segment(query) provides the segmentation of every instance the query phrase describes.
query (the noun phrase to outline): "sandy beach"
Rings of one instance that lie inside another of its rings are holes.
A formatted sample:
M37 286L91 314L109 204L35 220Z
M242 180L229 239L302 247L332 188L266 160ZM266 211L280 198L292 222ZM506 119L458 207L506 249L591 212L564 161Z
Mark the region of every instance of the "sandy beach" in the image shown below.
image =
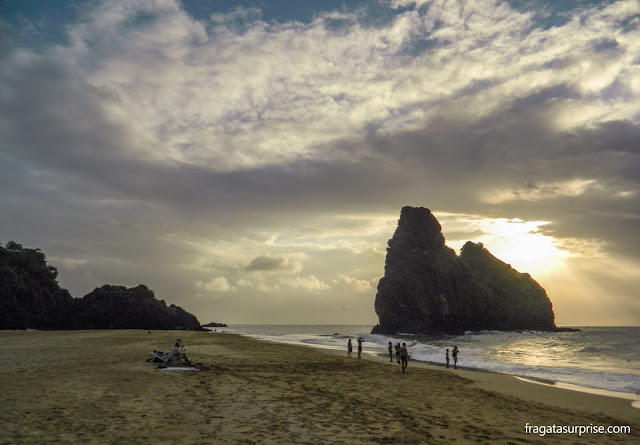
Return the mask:
M76 331L72 332L2 331L0 387L4 392L0 413L0 444L46 444L53 443L118 444L174 443L191 444L322 444L401 443L409 444L484 443L516 444L537 443L638 443L640 439L640 409L633 408L630 401L524 382L505 375L409 364L408 373L402 376L399 365L374 358L347 358L345 354L296 346L266 343L226 333L155 331ZM170 372L158 370L156 364L144 362L152 349L168 350L177 338L183 338L190 358L200 370L196 372ZM536 426L630 426L631 434L538 434L525 432L525 424Z

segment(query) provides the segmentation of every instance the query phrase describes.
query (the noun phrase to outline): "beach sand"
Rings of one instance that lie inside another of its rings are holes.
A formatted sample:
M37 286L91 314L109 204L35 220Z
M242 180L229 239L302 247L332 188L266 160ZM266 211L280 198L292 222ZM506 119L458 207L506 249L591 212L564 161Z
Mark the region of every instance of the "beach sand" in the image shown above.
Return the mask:
M353 444L370 443L407 444L490 443L494 444L561 443L599 444L606 443L640 443L640 412L627 401L519 381L511 376L417 365L410 361L408 373L402 376L399 365L378 359L347 358L345 353L257 341L232 334L166 331L111 331L42 332L38 331L0 331L2 369L0 379L4 402L0 406L0 444L45 444L54 443L115 444L177 443L186 444ZM190 358L200 370L196 372L168 372L157 369L157 364L144 362L152 349L168 350L178 337L184 340ZM601 435L548 434L544 437L525 433L525 425L630 425L632 434Z

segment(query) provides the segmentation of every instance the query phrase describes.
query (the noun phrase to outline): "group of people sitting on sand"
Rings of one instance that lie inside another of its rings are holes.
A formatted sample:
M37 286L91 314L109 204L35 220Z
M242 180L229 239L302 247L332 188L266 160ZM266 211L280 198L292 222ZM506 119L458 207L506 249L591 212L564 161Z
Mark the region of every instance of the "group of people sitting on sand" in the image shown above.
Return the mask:
M192 363L189 360L186 353L186 349L184 348L184 344L181 339L177 339L174 345L167 354L163 354L163 352L155 350L151 353L152 357L146 360L150 362L163 362L159 367L179 366L183 361L188 366L192 367Z

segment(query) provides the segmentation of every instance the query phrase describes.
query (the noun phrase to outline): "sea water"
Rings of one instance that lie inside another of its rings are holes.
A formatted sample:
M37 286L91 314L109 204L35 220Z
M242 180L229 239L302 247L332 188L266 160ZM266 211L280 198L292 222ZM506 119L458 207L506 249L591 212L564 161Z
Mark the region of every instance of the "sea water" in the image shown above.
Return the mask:
M640 327L580 327L581 332L560 332L556 333L531 331L515 332L488 331L467 333L459 336L426 336L403 334L390 336L370 334L372 326L316 325L239 325L217 330L248 336L262 340L346 351L348 339L352 339L355 351L357 347L356 339L361 336L365 340L363 353L386 357L388 342L395 344L405 342L412 360L438 364L445 364L445 350L459 346L458 366L505 373L526 378L550 382L558 382L585 388L591 388L640 395Z

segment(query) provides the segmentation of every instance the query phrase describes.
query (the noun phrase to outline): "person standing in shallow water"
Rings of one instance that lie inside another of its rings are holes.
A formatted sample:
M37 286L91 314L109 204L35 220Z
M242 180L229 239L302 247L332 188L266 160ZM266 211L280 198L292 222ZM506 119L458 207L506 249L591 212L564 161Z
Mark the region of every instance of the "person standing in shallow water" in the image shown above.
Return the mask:
M400 356L402 367L402 373L404 374L408 364L408 352L406 347L406 343L403 343L401 348L400 349Z
M360 337L359 337L357 341L358 341L358 358L361 358L362 348L362 344L364 341L364 339Z
M390 358L390 362L393 362L393 347L392 342L389 342L388 346L388 350Z
M396 360L399 365L401 363L400 358L400 349L401 347L400 343L397 343L395 347L394 346L395 350Z
M457 363L458 351L458 347L456 346L455 345L452 352L452 356L454 363L454 369L457 369Z
M449 354L449 350L447 347L446 352L446 367L449 368L450 359Z
M348 341L348 357L351 357L352 351L352 343L350 338Z

